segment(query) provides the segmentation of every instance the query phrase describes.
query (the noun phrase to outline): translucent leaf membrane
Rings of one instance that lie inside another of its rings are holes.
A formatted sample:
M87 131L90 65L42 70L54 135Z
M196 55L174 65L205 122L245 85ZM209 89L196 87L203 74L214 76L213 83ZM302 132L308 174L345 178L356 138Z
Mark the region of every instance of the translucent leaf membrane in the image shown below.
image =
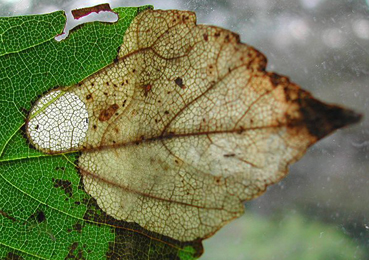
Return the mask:
M136 223L148 230L182 241L190 241L209 237L225 224L242 214L244 210L243 202L256 197L263 193L269 185L275 183L286 175L288 166L300 158L309 146L336 129L359 120L360 116L350 110L318 101L286 77L265 71L266 59L260 52L245 44L240 43L238 35L217 27L196 24L196 15L190 11L146 11L136 17L124 36L124 42L113 64L92 75L78 84L61 90L71 97L75 95L79 99L66 105L60 96L49 105L55 113L62 115L67 107L79 108L82 101L88 114L88 130L82 125L74 126L74 117L57 116L58 123L48 122L46 109L31 118L28 124L33 126L36 119L42 130L36 139L28 132L33 144L45 153L82 151L77 167L83 176L84 189L95 199L102 210L115 219ZM57 150L53 142L39 144L39 140L51 136L49 127L54 124L59 125L71 124L77 136L67 139L57 139L62 142ZM76 143L70 140L84 140Z

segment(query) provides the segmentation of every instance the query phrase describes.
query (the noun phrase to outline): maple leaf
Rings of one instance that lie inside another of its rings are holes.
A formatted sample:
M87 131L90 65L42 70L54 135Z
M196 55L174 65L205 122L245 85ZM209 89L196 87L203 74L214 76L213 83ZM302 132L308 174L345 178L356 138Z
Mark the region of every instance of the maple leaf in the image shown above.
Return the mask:
M159 11L143 11L133 21L126 33L118 54L113 63L75 85L54 89L42 97L32 108L27 124L27 134L32 145L45 153L54 154L81 151L77 166L82 176L85 191L92 196L103 211L114 219L137 223L145 229L182 242L200 240L212 235L225 224L242 214L244 210L243 202L255 198L287 174L289 165L299 159L312 144L340 127L357 122L361 116L352 111L335 105L327 105L317 100L286 77L265 71L267 58L250 46L240 43L238 35L221 28L196 24L195 14L187 11Z

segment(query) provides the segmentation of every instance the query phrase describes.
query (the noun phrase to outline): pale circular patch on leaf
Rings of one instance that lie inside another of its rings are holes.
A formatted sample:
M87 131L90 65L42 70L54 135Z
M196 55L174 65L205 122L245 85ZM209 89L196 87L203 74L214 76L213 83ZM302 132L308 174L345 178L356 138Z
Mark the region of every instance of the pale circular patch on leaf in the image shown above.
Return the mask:
M88 114L85 103L74 93L67 92L63 92L60 90L50 92L40 99L31 111L27 129L27 133L32 144L37 148L43 151L54 152L59 152L68 151L79 146L85 139L88 128Z

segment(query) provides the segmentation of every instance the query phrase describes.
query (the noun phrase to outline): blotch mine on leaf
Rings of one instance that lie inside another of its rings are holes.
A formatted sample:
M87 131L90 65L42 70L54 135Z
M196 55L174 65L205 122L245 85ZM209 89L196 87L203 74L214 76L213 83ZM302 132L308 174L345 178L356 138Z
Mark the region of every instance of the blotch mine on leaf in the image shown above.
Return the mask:
M287 174L289 165L299 159L311 145L338 128L358 121L361 117L352 111L338 106L323 104L284 76L266 72L266 58L254 48L240 42L238 35L218 27L196 24L195 14L187 11L158 11L141 12L133 21L127 31L115 62L89 77L77 85L66 88L66 92L86 102L89 126L84 139L77 145L59 145L57 150L51 150L49 144L35 146L45 152L62 152L71 148L82 151L78 163L85 191L95 198L99 207L114 219L137 223L145 229L181 241L192 241L209 237L224 225L244 212L243 202L255 198L264 192L269 185L277 182ZM36 124L51 131L50 125L55 126L54 119L43 116L33 116L37 121L28 123L28 131L33 131L30 136L34 143L44 143L51 138L49 133L34 136ZM44 107L56 109L58 114L63 114L63 108L77 106L72 103L67 106L57 99ZM93 98L87 101L86 96L93 92ZM40 110L37 103L33 111Z
M84 141L88 127L88 115L85 103L76 95L72 93L59 90L52 90L44 96L35 104L30 113L28 120L26 132L32 145L44 152L52 152L68 150L76 148Z

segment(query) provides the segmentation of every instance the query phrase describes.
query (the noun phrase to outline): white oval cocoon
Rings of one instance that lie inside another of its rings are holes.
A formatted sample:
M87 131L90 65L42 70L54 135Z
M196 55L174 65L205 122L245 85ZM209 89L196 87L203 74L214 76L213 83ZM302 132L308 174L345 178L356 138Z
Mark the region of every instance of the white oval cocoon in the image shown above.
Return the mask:
M37 148L43 151L56 152L70 151L77 147L85 140L88 127L88 113L85 104L76 94L59 90L54 90L42 97L33 108L30 114L31 115L28 123L27 132L32 144Z

